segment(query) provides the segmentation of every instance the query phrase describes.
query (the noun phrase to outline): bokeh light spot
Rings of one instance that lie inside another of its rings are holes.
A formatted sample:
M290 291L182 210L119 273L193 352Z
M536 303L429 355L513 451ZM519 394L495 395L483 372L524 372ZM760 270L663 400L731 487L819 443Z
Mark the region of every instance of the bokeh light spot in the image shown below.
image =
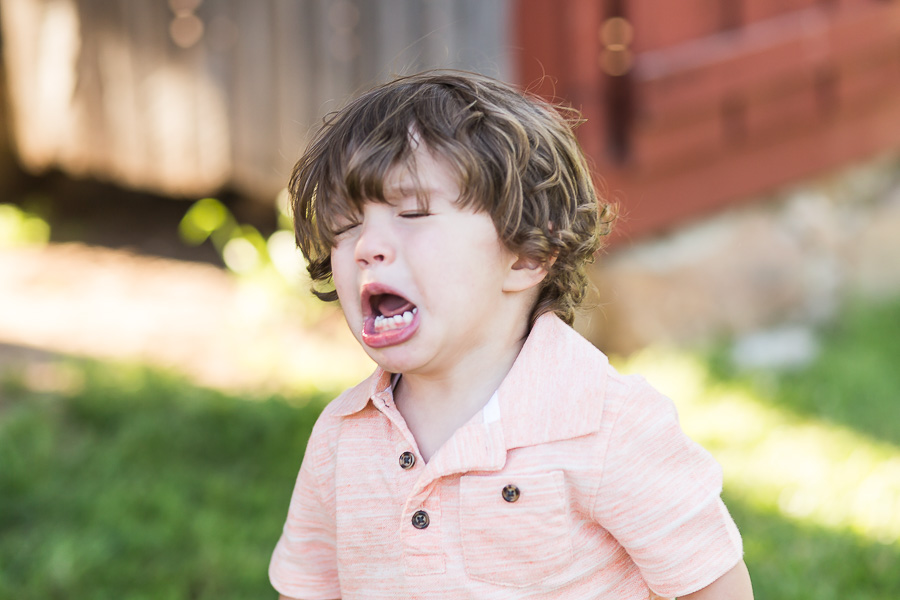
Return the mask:
M178 46L185 49L192 47L203 37L204 27L202 20L195 15L191 13L177 15L170 24L169 32L174 43Z
M205 198L194 203L184 216L179 225L179 232L183 240L191 244L198 245L203 242L215 231L224 225L228 219L229 213L226 207L220 202L213 198Z
M259 252L252 242L245 238L241 237L237 237L228 241L223 248L223 259L227 267L238 274L251 272L259 266L261 258Z
M0 248L33 245L43 245L49 242L50 236L50 226L45 220L18 207L10 204L0 204Z

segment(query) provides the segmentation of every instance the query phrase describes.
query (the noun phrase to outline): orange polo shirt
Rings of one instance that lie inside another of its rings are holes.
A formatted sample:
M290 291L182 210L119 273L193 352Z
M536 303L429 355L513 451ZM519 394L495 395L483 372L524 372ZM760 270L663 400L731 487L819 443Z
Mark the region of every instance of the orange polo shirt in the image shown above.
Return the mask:
M391 374L381 370L328 404L314 427L293 493L285 526L270 563L271 584L283 595L308 600L334 599L596 598L647 600L651 591L665 597L682 596L707 586L737 564L743 554L740 536L720 497L723 474L714 459L681 431L673 404L638 376L622 376L610 367L605 356L553 314L540 316L507 377L483 411L458 430L426 464L392 398Z

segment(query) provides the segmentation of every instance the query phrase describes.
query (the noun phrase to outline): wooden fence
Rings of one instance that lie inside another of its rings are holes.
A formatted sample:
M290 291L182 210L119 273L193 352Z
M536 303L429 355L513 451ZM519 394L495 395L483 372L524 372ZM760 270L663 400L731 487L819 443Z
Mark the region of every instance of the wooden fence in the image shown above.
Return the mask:
M91 176L178 196L195 197L229 187L253 197L269 200L282 188L311 128L355 92L394 74L440 66L472 69L508 78L507 0L169 0L0 0L0 17L14 141L21 160L33 172L56 166L76 175Z

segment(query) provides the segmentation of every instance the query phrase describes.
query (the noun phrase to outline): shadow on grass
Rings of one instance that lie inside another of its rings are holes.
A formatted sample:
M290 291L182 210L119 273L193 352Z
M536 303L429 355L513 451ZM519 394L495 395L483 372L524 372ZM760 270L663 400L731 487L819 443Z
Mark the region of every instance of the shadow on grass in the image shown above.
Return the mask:
M273 596L266 573L269 556L280 533L293 483L313 424L327 398L265 398L251 402L193 386L181 380L146 369L109 364L70 361L60 365L74 389L68 392L34 393L19 378L7 376L0 393L0 598L256 598Z
M821 352L813 363L801 370L779 374L759 372L740 374L725 359L711 359L712 375L721 382L748 384L758 397L796 414L850 427L867 436L900 446L900 370L896 367L900 359L900 298L877 305L858 305L851 308L821 333Z

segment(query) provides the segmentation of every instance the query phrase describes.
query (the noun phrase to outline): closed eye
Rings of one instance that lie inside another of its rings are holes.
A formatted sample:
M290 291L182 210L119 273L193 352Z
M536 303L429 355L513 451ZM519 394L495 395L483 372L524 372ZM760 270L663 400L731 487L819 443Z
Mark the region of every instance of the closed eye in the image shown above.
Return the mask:
M400 214L399 216L406 219L415 219L430 216L433 214L426 211L411 211L405 212Z
M336 238L338 238L347 233L353 229L359 226L359 222L350 222L344 224L333 231L332 235Z

